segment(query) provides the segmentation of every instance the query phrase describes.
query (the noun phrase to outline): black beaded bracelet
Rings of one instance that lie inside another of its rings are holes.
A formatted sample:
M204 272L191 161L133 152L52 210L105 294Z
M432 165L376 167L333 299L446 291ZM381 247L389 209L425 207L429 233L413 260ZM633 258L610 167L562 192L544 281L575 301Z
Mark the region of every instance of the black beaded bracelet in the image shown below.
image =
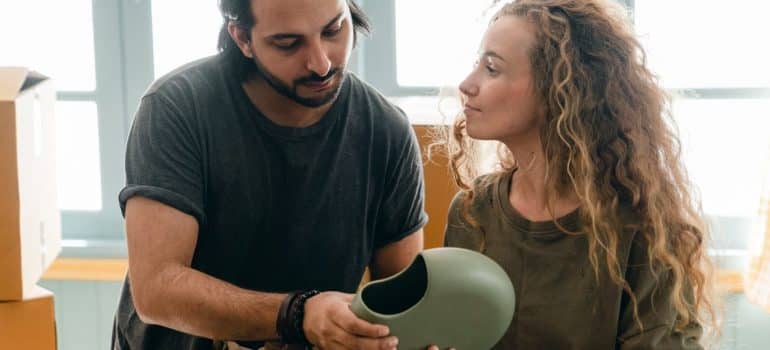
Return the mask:
M290 293L284 300L279 311L277 322L277 333L283 344L300 344L308 346L312 345L308 341L305 335L303 327L304 315L304 307L306 300L320 293L316 290L308 290L310 291Z
M307 339L304 331L303 326L305 311L305 304L308 299L320 293L316 290L309 290L299 295L292 304L292 309L293 311L291 319L294 332L300 344L311 345Z

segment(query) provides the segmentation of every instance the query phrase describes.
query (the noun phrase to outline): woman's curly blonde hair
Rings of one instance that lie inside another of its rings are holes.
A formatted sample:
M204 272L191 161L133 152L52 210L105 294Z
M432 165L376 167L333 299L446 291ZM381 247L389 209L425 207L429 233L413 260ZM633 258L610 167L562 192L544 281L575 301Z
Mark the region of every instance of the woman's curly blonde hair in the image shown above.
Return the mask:
M710 287L711 266L706 251L707 233L702 215L693 198L689 181L680 160L680 145L670 112L670 98L646 66L644 53L632 30L623 8L608 1L594 0L519 0L505 5L497 12L492 21L505 16L514 16L528 20L535 32L535 43L528 54L532 67L534 93L545 109L545 122L540 134L544 154L549 202L562 196L575 195L579 200L582 218L580 232L586 234L589 244L589 260L598 278L600 262L606 266L612 281L623 288L630 296L638 323L637 301L625 278L618 256L620 236L631 230L639 233L646 241L651 266L660 267L655 271L667 273L672 284L671 299L678 316L676 328L681 329L693 321L716 328L716 314ZM455 182L466 193L463 215L467 221L484 231L470 215L469 207L474 195L471 183L477 174L476 160L481 154L477 142L467 136L464 116L460 113L450 133L444 133L441 144L447 149ZM516 167L516 161L501 143L498 154L500 164L507 172ZM622 222L619 216L621 205L631 209L634 223Z

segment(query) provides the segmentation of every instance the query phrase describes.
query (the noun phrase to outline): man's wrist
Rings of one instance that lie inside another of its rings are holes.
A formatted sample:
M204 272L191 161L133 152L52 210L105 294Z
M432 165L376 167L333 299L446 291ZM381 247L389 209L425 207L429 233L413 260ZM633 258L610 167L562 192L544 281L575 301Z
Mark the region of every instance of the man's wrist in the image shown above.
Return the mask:
M318 290L309 290L309 291L289 293L284 300L281 305L277 319L276 326L277 335L283 344L294 344L311 345L306 338L303 327L305 303L308 299L318 294Z
M298 292L292 292L287 295L282 302L279 309L276 322L276 334L281 341L284 342L290 337L289 331L290 327L289 326L290 320L289 316L291 305L294 300L298 294Z

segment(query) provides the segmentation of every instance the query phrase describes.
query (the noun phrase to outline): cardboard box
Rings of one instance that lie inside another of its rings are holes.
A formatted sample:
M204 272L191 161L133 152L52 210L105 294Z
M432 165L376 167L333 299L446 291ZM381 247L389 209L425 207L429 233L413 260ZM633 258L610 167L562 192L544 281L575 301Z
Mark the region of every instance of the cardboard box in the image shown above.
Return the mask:
M431 162L427 160L427 149L433 141L432 133L436 125L413 125L421 149L424 167L425 189L425 208L430 220L424 228L424 249L442 247L444 243L444 235L449 207L454 196L459 190L452 177L448 165L450 160L443 154L434 154Z
M18 349L55 350L57 344L56 333L54 299L53 293L40 287L36 286L30 292L30 298L22 301L0 302L0 349Z
M55 122L54 117L55 91L49 78L23 68L0 67L0 300L24 300L32 296L37 282L43 273L61 251L61 222L57 200L55 162Z

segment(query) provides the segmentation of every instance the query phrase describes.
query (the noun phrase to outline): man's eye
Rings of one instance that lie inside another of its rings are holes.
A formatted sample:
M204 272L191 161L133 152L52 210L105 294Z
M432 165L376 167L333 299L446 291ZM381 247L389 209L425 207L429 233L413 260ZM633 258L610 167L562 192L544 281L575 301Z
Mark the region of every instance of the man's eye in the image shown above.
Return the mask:
M343 26L341 26L337 27L328 29L323 32L323 35L327 37L332 37L336 35L341 31L342 27Z
M281 41L275 42L272 44L279 49L281 50L285 50L287 51L293 49L297 46L298 42L297 40L290 40L285 41Z

